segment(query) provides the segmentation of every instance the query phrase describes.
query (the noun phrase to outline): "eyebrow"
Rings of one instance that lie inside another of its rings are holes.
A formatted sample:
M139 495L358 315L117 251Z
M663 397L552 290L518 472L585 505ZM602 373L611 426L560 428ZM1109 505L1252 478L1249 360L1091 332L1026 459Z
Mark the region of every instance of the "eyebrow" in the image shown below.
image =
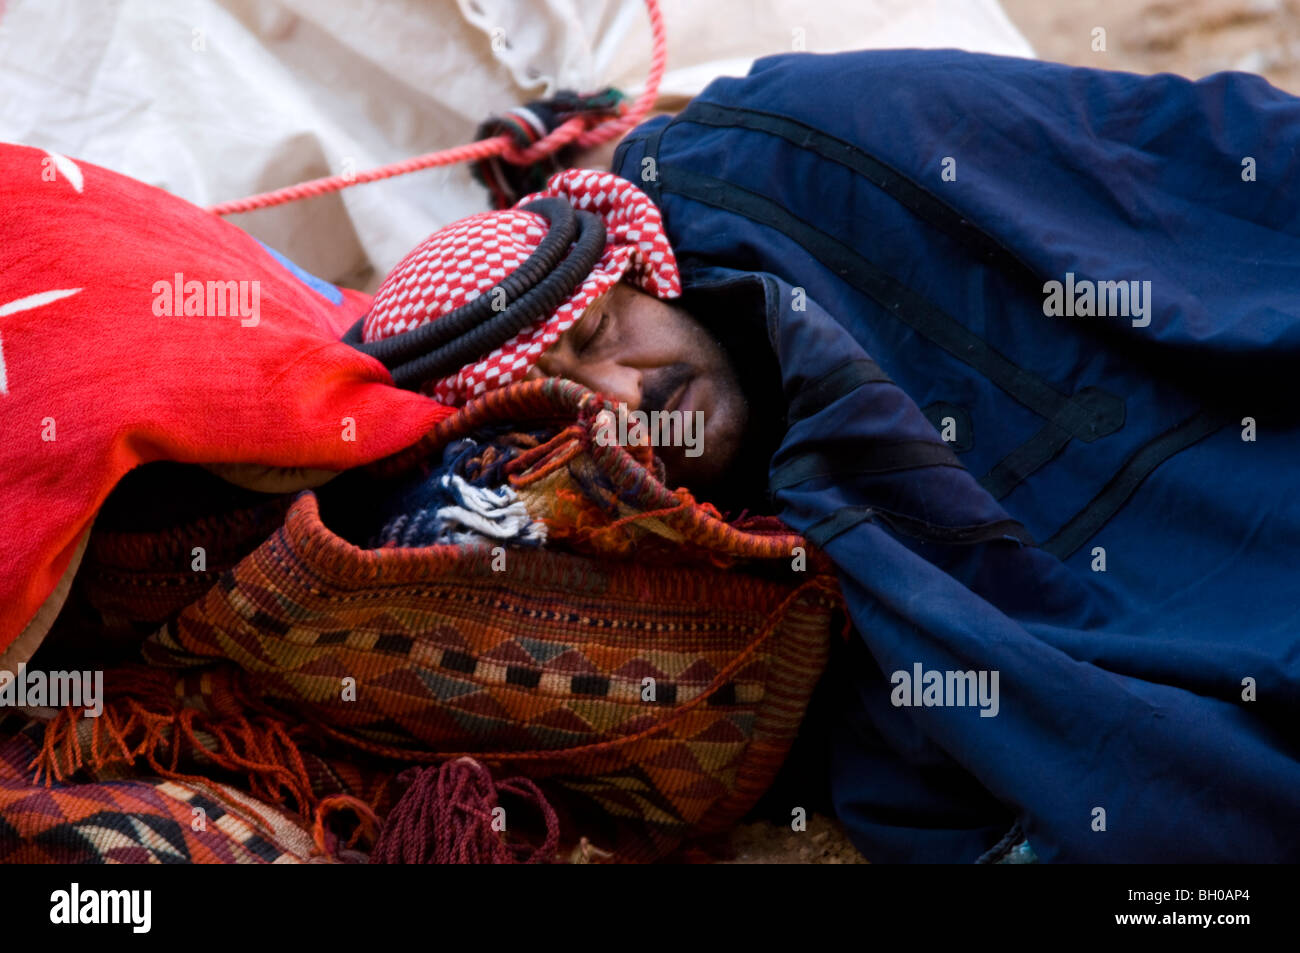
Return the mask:
M564 339L578 328L593 315L608 309L610 295L612 287L588 304L581 315L560 335L560 339Z

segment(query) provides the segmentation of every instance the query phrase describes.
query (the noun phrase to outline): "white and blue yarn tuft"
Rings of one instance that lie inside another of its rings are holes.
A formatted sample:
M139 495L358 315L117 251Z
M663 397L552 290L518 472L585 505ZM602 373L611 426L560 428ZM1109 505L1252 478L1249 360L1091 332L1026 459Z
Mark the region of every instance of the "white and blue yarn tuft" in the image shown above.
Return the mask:
M492 484L493 477L499 478L500 466L490 468L474 480L466 479L462 472L473 465L476 457L484 448L473 440L465 439L448 446L441 465L395 501L394 513L371 541L372 546L414 547L443 544L463 545L485 542L508 542L514 545L538 547L546 542L546 525L533 518L513 488L504 482Z

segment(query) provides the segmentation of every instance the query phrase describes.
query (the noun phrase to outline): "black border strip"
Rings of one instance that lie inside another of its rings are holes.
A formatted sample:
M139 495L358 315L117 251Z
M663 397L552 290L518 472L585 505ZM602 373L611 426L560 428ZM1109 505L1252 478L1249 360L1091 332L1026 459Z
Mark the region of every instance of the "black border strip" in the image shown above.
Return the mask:
M892 379L871 358L855 358L839 366L818 380L805 386L788 404L788 419L791 423L809 417L868 383L893 383Z
M1027 546L1036 545L1032 537L1021 523L1013 519L999 520L987 523L953 527L944 526L890 512L868 505L858 505L839 509L814 523L803 535L820 548L824 548L830 541L865 521L878 521L895 532L934 542L955 545L967 545L1002 540L1013 540Z
M1027 477L1049 462L1067 446L1072 434L1049 420L1041 429L1018 447L1009 453L978 481L996 500L1006 496Z
M789 117L754 109L726 106L694 100L675 118L679 121L719 127L738 127L773 135L847 168L873 184L925 222L943 231L969 248L986 263L1009 270L1017 280L1038 288L1044 280L1028 264L933 193L856 145Z
M1216 411L1202 410L1137 450L1096 497L1041 547L1064 561L1097 532L1115 515L1146 477L1169 458L1222 428L1229 419Z
M640 175L627 179L642 190L662 212L662 207L658 167L659 161L658 156L660 139L666 130L678 121L679 116L672 116L661 127L650 133L634 134L642 130L640 126L620 142L614 153L610 167L617 175L617 170L626 160L628 151L638 143L642 143L641 159L653 158L656 175L653 179L647 180Z
M870 443L865 447L854 447L847 453L844 447L833 450L808 449L772 470L769 480L769 489L775 492L808 480L825 476L877 474L942 466L965 469L954 453L946 444L924 441L905 441L892 443Z
M734 213L776 230L793 240L841 277L912 329L982 374L1014 399L1046 419L1059 421L1074 437L1095 437L1094 409L1059 392L1039 376L1018 366L960 323L845 244L799 218L771 199L727 182L677 168L666 168L660 163L658 170L661 190Z

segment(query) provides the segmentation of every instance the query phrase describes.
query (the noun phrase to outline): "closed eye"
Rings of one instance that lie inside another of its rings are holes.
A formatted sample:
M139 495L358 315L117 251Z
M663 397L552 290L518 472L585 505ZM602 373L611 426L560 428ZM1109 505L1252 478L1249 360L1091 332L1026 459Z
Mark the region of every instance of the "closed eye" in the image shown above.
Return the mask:
M605 332L610 322L609 322L606 311L602 310L599 313L599 317L590 333L586 335L582 343L577 347L577 353L581 355L597 342Z

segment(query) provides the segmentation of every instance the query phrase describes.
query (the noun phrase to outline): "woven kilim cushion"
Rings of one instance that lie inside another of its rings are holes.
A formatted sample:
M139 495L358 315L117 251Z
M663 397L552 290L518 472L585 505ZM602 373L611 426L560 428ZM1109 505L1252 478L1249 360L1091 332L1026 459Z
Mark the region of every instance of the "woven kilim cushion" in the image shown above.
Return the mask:
M19 711L0 715L0 863L295 863L324 861L305 827L281 809L257 802L227 785L156 779L97 780L49 786L32 784L28 767L40 749L44 726L42 720Z
M353 795L383 817L401 792L394 776L405 767L470 756L498 775L521 775L537 782L560 811L567 842L582 835L624 860L655 860L692 835L725 830L741 817L769 785L789 749L825 660L837 594L826 562L773 520L730 525L683 490L671 492L655 477L649 449L630 451L595 440L600 399L575 384L547 379L487 394L436 427L421 444L365 471L364 479L382 482L410 474L457 440L515 427L509 454L490 451L513 494L546 529L546 546L497 546L491 541L364 549L342 534L328 514L348 511L348 484L300 493L275 532L143 643L147 667L111 672L104 730L68 719L49 733L42 767L58 776L81 766L157 757L151 767L202 774L218 768L245 777L253 795L269 801L290 799L308 818L323 796ZM129 574L118 574L112 605L120 616L130 601ZM526 424L542 428L543 436L521 436Z

